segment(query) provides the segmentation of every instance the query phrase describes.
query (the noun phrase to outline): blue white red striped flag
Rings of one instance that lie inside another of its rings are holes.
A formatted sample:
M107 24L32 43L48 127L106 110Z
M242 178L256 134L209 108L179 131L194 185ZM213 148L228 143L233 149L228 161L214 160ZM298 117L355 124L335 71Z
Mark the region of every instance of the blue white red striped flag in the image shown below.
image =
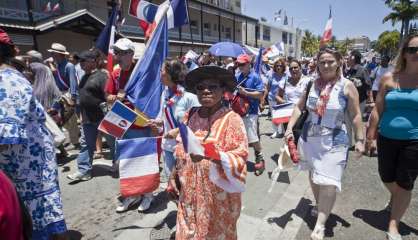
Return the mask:
M286 123L289 121L292 114L293 113L294 105L293 103L285 103L283 104L277 105L272 107L272 122L276 125L283 124L281 123Z
M205 153L204 149L199 140L188 126L183 123L179 123L179 129L184 149L185 152L190 154L191 153L198 155L205 156L204 151Z
M120 192L123 197L136 196L152 192L158 188L160 180L159 172L157 148L157 138L137 138L135 139L131 139L117 140L117 160L119 160L120 188Z
M119 7L115 6L112 8L112 12L110 16L107 21L105 26L98 37L96 43L96 47L106 55L107 55L107 70L110 72L114 71L113 70L113 51L111 48L115 41L116 24L118 16L118 8Z
M141 60L137 62L128 82L125 87L125 91L128 99L134 106L148 117L152 119L156 118L160 112L161 103L160 104L163 87L160 78L161 67L168 54L168 45L167 22L166 18L162 18L155 32L149 41L147 47Z
M139 24L142 29L143 29L144 33L146 33L148 28L149 28L150 24L154 22L155 16L158 9L158 5L142 0L132 0L130 1L129 10L129 15L130 15L139 19Z
M125 133L133 123L137 119L138 115L128 107L119 101L116 101L110 110L105 116L99 125L97 129L105 133L113 136L117 138L122 138Z

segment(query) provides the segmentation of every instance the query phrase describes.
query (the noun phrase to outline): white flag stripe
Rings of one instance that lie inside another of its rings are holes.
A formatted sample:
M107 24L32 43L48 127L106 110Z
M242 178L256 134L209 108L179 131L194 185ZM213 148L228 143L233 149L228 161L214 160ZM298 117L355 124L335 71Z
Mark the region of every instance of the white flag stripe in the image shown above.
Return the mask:
M158 160L158 155L156 152L155 154L151 154L149 155L126 159L121 159L119 164L120 166L120 179L130 178L133 177L138 177L153 174L155 174L159 172L158 164L156 162L155 164L149 163L153 161L157 162Z
M273 108L272 118L277 118L290 117L292 114L293 110L293 106L289 107L291 108L286 108L274 110Z
M117 114L111 111L109 111L104 118L104 120L105 120L112 123L121 128L125 130L129 128L130 126L130 125L129 121L128 121ZM123 120L125 120L127 124L125 126L118 124Z
M209 176L211 181L216 185L221 188L230 193L244 192L245 190L245 182L242 182L232 175L232 170L230 165L229 158L227 154L223 152L220 152L221 160L222 167L227 178L227 180L226 180L219 175L216 164L212 163L210 169L210 174Z

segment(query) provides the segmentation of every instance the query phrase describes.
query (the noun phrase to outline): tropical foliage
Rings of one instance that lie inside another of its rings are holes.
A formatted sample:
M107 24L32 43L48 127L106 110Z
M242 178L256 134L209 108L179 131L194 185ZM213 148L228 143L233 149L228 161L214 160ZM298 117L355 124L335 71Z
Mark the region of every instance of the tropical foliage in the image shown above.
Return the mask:
M393 57L396 53L400 39L400 33L396 30L394 31L386 31L380 34L378 39L376 43L375 50L379 52L379 53L383 55L387 55Z
M383 18L383 23L390 21L394 27L397 22L401 22L401 28L400 33L401 39L409 34L410 24L411 20L418 18L418 2L409 0L385 0L385 4L392 9L392 12Z

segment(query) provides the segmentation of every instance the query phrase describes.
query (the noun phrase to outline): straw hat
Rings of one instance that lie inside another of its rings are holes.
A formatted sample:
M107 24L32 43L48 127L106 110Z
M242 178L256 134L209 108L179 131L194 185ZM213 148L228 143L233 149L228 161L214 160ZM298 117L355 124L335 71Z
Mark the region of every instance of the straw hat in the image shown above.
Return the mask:
M54 43L50 46L52 47L46 51L51 52L53 52L65 55L69 55L69 52L67 51L65 46L59 43Z

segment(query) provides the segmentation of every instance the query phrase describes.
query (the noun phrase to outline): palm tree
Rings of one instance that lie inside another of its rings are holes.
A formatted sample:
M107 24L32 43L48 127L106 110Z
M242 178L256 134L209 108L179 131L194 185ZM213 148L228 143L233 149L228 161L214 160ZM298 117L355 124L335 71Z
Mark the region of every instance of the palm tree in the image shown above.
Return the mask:
M390 21L391 21L392 25L394 26L396 22L401 22L401 39L409 33L409 24L411 20L417 17L418 17L418 5L416 2L409 0L385 0L385 4L389 6L389 7L394 11L390 13L383 19L383 23Z

